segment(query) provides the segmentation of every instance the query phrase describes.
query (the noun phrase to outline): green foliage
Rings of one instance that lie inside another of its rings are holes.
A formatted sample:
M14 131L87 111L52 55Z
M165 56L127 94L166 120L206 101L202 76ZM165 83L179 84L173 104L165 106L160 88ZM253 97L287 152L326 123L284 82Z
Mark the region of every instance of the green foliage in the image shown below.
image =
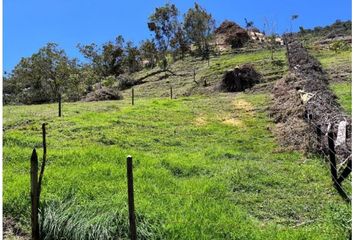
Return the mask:
M174 58L176 58L180 55L183 60L184 58L186 53L189 52L190 48L189 43L187 38L186 33L183 27L184 26L179 25L176 32L175 36L172 38L171 43L171 47L174 49L173 54Z
M352 109L352 83L350 82L338 82L336 83L331 83L330 87L337 97L339 102L346 112L347 114L351 115Z
M125 47L126 55L124 59L125 66L128 68L128 72L131 73L135 72L140 70L142 66L142 62L140 52L138 47L134 46L132 42L128 42Z
M336 22L331 25L330 25L323 27L318 26L313 28L314 29L303 29L301 32L301 36L302 38L307 40L314 41L319 40L325 38L333 38L337 36L346 36L351 35L352 24L351 20L346 21L342 21L338 20Z
M350 44L345 41L337 40L338 41L334 41L330 46L330 50L335 51L333 52L337 53L341 51L347 51L351 49L351 48Z
M155 41L150 40L146 40L142 42L140 46L140 51L142 60L146 60L149 62L144 66L152 68L155 67L158 60L158 51L154 42Z
M177 31L178 25L178 17L177 19L179 13L177 7L173 4L166 4L163 6L155 9L155 11L149 18L148 27L150 31L154 32L155 38L160 55L159 59L162 63L162 68L167 70L167 52L171 46L171 41L175 36Z
M69 86L76 83L70 81L73 79L69 77L77 72L77 65L75 59L69 59L63 50L58 48L58 45L54 43L49 43L30 57L24 58L16 65L9 78L5 83L5 95L7 94L11 95L13 101L27 104L48 102L56 100L60 94L65 93Z
M254 28L254 22L252 21L248 21L245 17L244 21L245 19L245 26L247 30L250 30Z
M109 87L113 85L117 82L117 80L115 76L107 76L109 77L105 77L102 81L102 85L106 87Z
M209 58L210 50L209 41L215 28L215 21L209 13L199 5L195 2L194 8L190 8L184 16L184 27L187 36L190 42L196 46L198 50L198 54L203 56L204 60Z
M123 73L124 46L124 39L122 36L118 36L114 42L108 42L104 44L100 48L95 44L93 43L89 45L84 45L78 44L78 48L85 58L86 58L90 61L95 72L98 76L105 77L112 75L117 76Z

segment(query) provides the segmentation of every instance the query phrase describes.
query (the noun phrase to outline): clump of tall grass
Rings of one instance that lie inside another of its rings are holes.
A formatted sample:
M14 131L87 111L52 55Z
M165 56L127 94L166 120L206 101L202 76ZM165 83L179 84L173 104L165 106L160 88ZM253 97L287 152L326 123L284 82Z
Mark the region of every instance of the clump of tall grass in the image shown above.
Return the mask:
M40 227L41 235L43 240L56 240L60 239L73 240L91 240L128 239L129 228L127 207L123 206L119 209L112 210L112 208L108 204L105 206L101 206L85 204L85 206L81 206L74 198L68 198L62 201L55 201L45 202L42 207L42 211L40 215ZM138 213L136 216L137 220L137 231L138 239L162 239L161 234L159 231L159 224Z

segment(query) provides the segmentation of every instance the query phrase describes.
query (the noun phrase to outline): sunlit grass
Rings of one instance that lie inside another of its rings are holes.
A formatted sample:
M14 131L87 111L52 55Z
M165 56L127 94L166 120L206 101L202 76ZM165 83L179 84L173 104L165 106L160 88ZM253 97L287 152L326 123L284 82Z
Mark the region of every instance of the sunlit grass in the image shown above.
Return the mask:
M321 160L315 158L307 159L299 152L280 152L270 130L273 125L266 110L270 100L266 94L219 94L213 97L189 97L174 99L140 99L133 107L128 100L93 103L65 103L63 107L64 118L56 117L56 104L25 106L4 106L4 212L22 221L24 225L29 224L29 159L32 148L36 146L41 154L41 122L48 122L48 164L45 174L43 190L44 212L44 232L49 236L77 239L108 239L113 236L119 236L124 239L127 235L127 221L126 158L127 154L133 155L136 206L138 231L142 239L346 239L350 225L350 208L333 189L327 168Z

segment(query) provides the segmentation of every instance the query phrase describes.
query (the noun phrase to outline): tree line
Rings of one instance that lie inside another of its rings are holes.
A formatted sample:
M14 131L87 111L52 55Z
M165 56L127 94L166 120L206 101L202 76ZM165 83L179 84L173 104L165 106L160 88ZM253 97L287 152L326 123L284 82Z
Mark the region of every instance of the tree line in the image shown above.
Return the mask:
M148 19L148 28L154 38L144 40L138 45L124 39L120 34L114 41L107 42L99 46L94 43L86 45L78 44L77 47L87 62L81 62L77 59L68 57L64 50L55 43L48 43L30 57L22 58L10 73L4 75L4 104L15 103L29 104L55 102L60 96L67 101L77 101L93 90L95 84L117 88L119 90L123 89L130 84L123 76L148 68L160 67L162 71L168 71L169 65L173 62L183 58L188 54L207 60L212 51L210 43L215 27L215 20L203 7L196 3L182 17L175 4L166 4L155 9Z

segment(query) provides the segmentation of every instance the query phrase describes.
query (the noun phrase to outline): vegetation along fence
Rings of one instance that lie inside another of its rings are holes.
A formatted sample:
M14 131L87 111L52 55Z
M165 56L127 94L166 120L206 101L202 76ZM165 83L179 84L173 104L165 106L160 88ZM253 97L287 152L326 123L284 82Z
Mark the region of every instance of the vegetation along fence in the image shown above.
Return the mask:
M343 187L343 181L347 179L352 171L352 151L345 147L340 147L341 155L341 159L340 163L337 159L337 153L335 148L337 140L339 136L335 137L335 133L334 129L335 125L330 123L324 125L316 124L312 119L310 114L308 117L308 122L312 131L316 132L317 138L316 136L317 145L316 147L317 151L323 160L328 163L329 169L333 183L334 187L338 192L347 202L351 203L351 198L350 196ZM351 130L351 125L346 125L344 140L344 145L346 145L347 138L350 134ZM326 127L327 131L322 130Z

